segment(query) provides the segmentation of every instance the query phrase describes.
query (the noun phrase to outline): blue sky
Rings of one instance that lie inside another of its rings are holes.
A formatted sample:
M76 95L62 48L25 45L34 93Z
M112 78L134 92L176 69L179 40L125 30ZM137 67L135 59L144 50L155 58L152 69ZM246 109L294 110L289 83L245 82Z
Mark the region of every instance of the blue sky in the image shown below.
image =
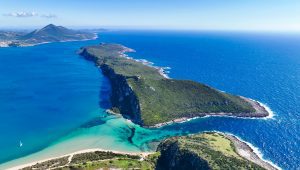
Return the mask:
M260 30L283 31L300 31L300 0L104 0L8 0L0 0L0 28L6 28L10 27L21 28L39 27L51 23L67 26L76 27L105 27L147 29L180 29L203 30Z

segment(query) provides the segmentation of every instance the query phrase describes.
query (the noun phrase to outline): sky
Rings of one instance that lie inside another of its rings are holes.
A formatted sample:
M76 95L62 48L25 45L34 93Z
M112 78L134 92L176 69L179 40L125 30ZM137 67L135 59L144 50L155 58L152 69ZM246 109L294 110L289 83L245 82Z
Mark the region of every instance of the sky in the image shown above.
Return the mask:
M44 26L50 23L77 28L115 28L138 29L164 29L187 30L226 30L285 31L300 32L300 0L0 0L0 28L32 28Z

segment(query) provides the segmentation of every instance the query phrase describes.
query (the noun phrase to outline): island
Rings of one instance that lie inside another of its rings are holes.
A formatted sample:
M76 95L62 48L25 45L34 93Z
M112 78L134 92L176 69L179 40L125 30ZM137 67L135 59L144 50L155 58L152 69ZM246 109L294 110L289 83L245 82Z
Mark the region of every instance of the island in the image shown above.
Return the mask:
M178 80L169 78L164 72L163 68L155 67L151 65L146 61L142 60L136 60L127 56L126 53L135 51L120 44L113 44L103 43L99 45L84 47L80 49L79 53L87 59L93 61L96 65L100 67L103 73L110 81L112 88L111 101L112 107L108 112L120 114L135 123L145 127L160 127L175 122L180 122L199 117L208 116L223 116L246 117L252 117L261 118L270 115L265 107L258 102L242 96L238 96L223 92L203 84L189 80Z
M97 38L97 35L91 32L85 31L79 31L66 28L62 26L57 26L53 24L50 24L40 29L35 30L31 32L27 33L23 31L4 31L0 32L0 47L17 47L32 46L34 45L47 43L54 42L77 41L84 40L93 39Z
M216 132L206 132L198 134L177 137L173 137L166 139L160 143L156 151L151 153L124 153L98 150L96 151L67 155L53 159L32 164L28 166L20 166L15 168L24 170L41 169L62 169L66 170L77 169L87 169L91 170L102 169L123 169L162 170L173 170L189 169L193 170L226 169L231 169L238 170L243 169L266 170L277 170L277 167L263 160L244 142L232 135Z

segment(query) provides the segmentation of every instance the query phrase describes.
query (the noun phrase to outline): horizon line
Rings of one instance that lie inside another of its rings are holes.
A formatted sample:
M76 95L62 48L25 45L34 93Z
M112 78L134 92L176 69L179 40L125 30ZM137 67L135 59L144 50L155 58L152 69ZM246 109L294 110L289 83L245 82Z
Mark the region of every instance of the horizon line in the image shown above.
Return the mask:
M221 29L211 28L188 28L172 27L152 26L104 26L106 25L98 26L87 26L89 25L83 26L65 25L59 24L55 24L53 25L60 26L61 26L72 29L106 29L115 31L118 30L133 30L140 31L138 30L144 31L142 30L149 31L193 31L214 32L255 32L276 33L300 33L300 28L299 30L291 29L241 29L237 29L225 28ZM25 26L0 26L0 31L3 30L32 30L42 28L52 23L50 23L45 25Z

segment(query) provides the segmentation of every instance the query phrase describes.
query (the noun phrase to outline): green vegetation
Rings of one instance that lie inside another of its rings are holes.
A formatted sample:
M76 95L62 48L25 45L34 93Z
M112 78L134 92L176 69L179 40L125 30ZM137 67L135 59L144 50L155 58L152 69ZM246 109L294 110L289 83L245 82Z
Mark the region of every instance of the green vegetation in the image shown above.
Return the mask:
M207 166L211 169L234 169L238 170L243 169L265 169L245 159L237 154L236 149L232 141L227 138L223 135L218 133L201 133L203 134L185 136L183 137L174 137L166 140L160 144L159 149L162 155L158 160L158 169L163 169L167 167L171 167L170 162L178 169L178 167L189 167L187 166L203 167ZM192 160L194 160L194 164L191 164ZM198 157L199 161L196 161ZM188 157L188 159L185 158Z
M264 168L240 156L237 151L245 146L234 145L235 139L220 133L212 132L207 132L200 134L169 138L160 143L156 152L147 156L124 154L100 151L77 154L72 157L65 157L46 161L23 169L25 170L40 169L72 170L73 169L81 170L112 169L122 169L161 170L176 169L174 170L187 169L193 169L197 170L206 169L220 170L218 169L247 170L263 170ZM249 150L249 154L253 154L251 150Z
M220 92L202 84L191 81L166 79L158 80L144 79L136 80L130 79L128 81L138 97L141 106L142 119L145 125L153 125L158 123L165 122L175 119L185 117L203 116L209 113L217 113L221 112L230 113L249 113L255 111L250 104L238 97Z
M102 45L86 47L82 49L81 54L87 58L95 61L102 69L104 73L111 80L112 84L113 93L111 98L114 110L133 119L134 122L142 125L149 126L174 120L174 119L187 118L198 116L203 116L212 114L215 115L246 116L255 116L262 117L261 113L257 113L251 103L240 97L219 91L203 84L187 80L180 80L168 79L161 75L158 69L125 57L123 53L131 50L118 44L100 44Z
M102 44L98 46L93 46L85 48L87 51L89 55L94 56L98 64L102 65L103 64L108 65L113 71L114 69L115 74L121 75L127 78L136 78L140 77L144 79L158 80L163 79L164 79L164 77L160 75L156 69L152 67L146 66L143 63L132 60L124 57L119 57L121 56L123 51L131 51L130 49L120 45L116 44Z
M84 170L89 170L108 169L114 168L117 169L133 169L150 170L154 169L151 164L146 161L142 161L133 159L117 159L113 160L108 160L93 162L88 162L80 164L71 165L66 167L56 169L59 170L69 170L73 169Z
M70 156L67 156L65 157L54 159L40 163L38 163L34 165L29 167L23 168L20 170L24 170L41 169L47 169L63 166L67 165L69 161L68 162L68 157Z
M24 168L22 170L45 169L68 170L74 169L81 170L85 170L108 169L112 168L121 169L132 169L151 170L155 169L156 160L160 154L158 153L151 154L143 158L139 155L120 154L118 153L99 151L94 152L82 153L74 155L69 162L69 156L64 157L51 160L40 163L35 164L35 165Z
M135 169L148 170L152 170L155 168L156 160L159 155L159 153L155 153L146 157L142 159L140 156L136 155L120 154L109 152L96 151L96 152L83 153L81 154L74 155L71 161L68 165L55 168L57 169L55 170L61 170L82 169L86 170L107 169L113 168L122 169Z
M140 156L135 155L119 154L111 152L95 151L96 152L92 152L79 154L74 155L71 162L73 164L84 163L88 161L95 161L99 160L112 159L116 158L121 159L140 159Z

